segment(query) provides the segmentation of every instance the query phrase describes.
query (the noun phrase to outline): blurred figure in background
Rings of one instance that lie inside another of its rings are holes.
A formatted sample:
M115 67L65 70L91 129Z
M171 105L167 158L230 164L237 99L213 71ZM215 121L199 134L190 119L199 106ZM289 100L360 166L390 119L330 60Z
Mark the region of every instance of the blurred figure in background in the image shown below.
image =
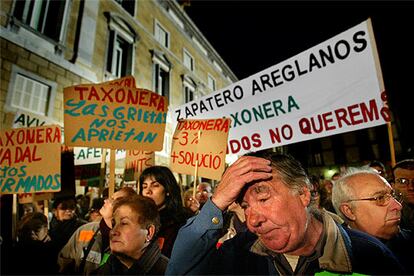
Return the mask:
M403 205L401 221L401 227L408 229L414 232L414 159L406 159L399 162L395 165L393 169L394 183L394 188L399 191L403 194Z
M376 160L369 162L368 166L373 169L381 176L386 179L387 179L387 176L386 169L383 163L379 161Z
M184 207L182 201L180 188L172 172L168 167L160 166L153 166L145 169L140 176L139 183L139 188L140 194L153 199L158 208L160 214L161 226L158 236L158 240L160 244L162 254L168 257L171 255L172 248L179 229L185 224L187 218L191 216L188 211Z
M203 206L212 195L212 188L210 183L204 182L200 182L202 183L198 184L196 192L196 198L198 201L200 205L199 209L201 209Z
M193 196L194 191L191 187L189 190L185 191L184 196L184 200L185 208L193 215L194 215L198 214L200 206L199 202Z
M89 222L93 222L100 221L102 217L100 213L100 210L104 204L104 198L94 198L92 202L92 205L86 217L87 218Z
M50 223L50 235L52 239L57 245L59 250L66 244L74 232L82 225L87 222L77 217L76 213L76 202L74 197L63 197L56 199L53 203L53 217Z
M13 251L14 252L2 252L2 254L12 254L11 263L3 264L1 265L11 265L11 269L10 274L16 274L20 275L24 274L29 275L40 274L45 275L58 274L58 268L56 264L57 255L58 251L56 246L48 234L48 223L47 218L44 214L37 212L31 212L24 215L18 224L18 241Z

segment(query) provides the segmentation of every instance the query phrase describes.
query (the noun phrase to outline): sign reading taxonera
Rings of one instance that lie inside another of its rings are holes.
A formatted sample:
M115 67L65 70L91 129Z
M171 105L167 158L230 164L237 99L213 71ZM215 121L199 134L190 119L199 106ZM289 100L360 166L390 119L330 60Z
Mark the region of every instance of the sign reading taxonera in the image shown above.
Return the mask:
M265 149L385 124L390 117L370 19L368 20L326 41L291 58L220 90L176 108L173 116L176 121L188 118L216 118L225 116L231 118L232 122L228 143L229 153L238 154Z
M94 85L80 85L69 87L64 89L64 102L65 144L72 146L83 146L101 148L147 150L154 151L158 151L162 150L166 120L166 115L168 104L166 98L148 90L130 87L120 86L115 86L107 84L98 84Z
M0 194L15 194L44 192L55 192L60 191L61 187L61 130L59 126L55 125L29 128L10 129L0 132Z
M192 175L197 175L211 179L220 180L225 168L225 159L228 135L229 129L231 124L231 120L227 118L221 118L217 119L197 120L179 120L173 137L171 155L171 170L178 173L182 173Z

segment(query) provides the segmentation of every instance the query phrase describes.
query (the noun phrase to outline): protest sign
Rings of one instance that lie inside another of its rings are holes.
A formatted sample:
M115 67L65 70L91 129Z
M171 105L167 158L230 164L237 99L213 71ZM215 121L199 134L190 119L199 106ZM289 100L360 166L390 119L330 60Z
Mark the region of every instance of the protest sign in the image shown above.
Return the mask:
M150 150L157 151L162 150L166 120L166 113L168 105L166 98L148 90L121 86L114 86L106 84L98 84L94 85L80 85L64 88L64 106L65 140L67 145L76 146L84 146L101 148L120 149Z
M370 20L368 20L324 42L291 58L220 90L174 109L173 117L176 121L187 118L208 118L229 117L232 121L228 143L229 153L240 154L284 145L385 124L390 118Z
M132 150L128 150L126 154L125 167L125 180L137 180L141 174L143 170L144 170L149 167L154 166L155 162L155 153L152 151L144 151Z
M81 165L92 164L101 163L102 161L102 149L100 148L75 147L74 147L74 161L75 165ZM126 150L116 150L116 160L119 160L125 158L126 154ZM106 158L106 162L109 162L109 155L107 155Z
M202 177L219 180L225 168L225 160L227 141L231 120L226 118L221 118L217 119L197 120L179 120L173 137L171 155L171 170L175 172L193 175L197 174Z
M18 203L21 204L31 203L39 201L48 200L52 199L53 197L53 193L47 192L49 193L45 193L39 192L41 193L27 193L19 194L18 197Z
M102 84L106 84L116 86L123 86L125 87L136 88L136 82L134 77L132 76L126 76L124 77L101 83Z
M14 194L44 192L56 192L61 190L61 174L60 170L61 158L61 132L60 127L56 125L47 126L28 128L11 129L0 132L0 194Z

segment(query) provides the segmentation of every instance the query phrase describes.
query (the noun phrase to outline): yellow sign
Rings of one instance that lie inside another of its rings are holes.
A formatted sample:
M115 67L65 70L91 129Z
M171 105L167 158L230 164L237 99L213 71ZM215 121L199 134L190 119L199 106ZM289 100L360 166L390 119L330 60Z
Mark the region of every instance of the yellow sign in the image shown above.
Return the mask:
M195 120L182 120L178 122L173 138L171 154L171 170L178 173L182 173L192 175L198 175L205 178L220 180L225 168L225 159L228 135L231 120L226 118L221 118L217 119Z
M128 149L154 151L162 151L167 113L168 102L165 97L145 89L134 88L123 86L116 86L105 84L96 84L94 85L80 85L64 88L64 106L65 144L72 146L80 146L117 149Z
M133 171L133 179L137 181L139 177L143 170L149 167L154 166L155 162L155 153L152 151L146 151L130 150L126 152L125 167L125 171L131 171L131 175Z
M61 190L61 130L59 126L55 125L29 128L10 129L0 132L0 194L15 194L45 192L56 192Z

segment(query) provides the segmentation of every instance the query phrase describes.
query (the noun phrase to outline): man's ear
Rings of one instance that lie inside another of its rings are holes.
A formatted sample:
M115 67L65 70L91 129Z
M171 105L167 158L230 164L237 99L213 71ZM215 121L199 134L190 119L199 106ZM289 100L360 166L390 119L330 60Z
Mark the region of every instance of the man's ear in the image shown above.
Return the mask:
M311 197L310 190L306 187L305 186L299 194L299 196L303 205L303 206L308 207L311 201Z
M344 203L340 205L340 210L348 220L353 221L357 220L356 219L356 217L351 207L347 204Z
M146 239L148 242L152 240L155 234L155 227L152 223L147 229L148 232L147 235Z

